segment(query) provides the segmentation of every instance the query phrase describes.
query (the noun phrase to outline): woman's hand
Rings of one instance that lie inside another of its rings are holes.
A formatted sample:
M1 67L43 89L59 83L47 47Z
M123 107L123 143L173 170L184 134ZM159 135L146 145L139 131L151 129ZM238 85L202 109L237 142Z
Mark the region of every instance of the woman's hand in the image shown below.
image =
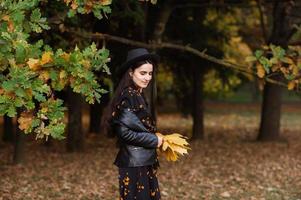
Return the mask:
M163 143L163 135L160 133L156 133L156 135L158 138L158 143L157 147L159 148Z

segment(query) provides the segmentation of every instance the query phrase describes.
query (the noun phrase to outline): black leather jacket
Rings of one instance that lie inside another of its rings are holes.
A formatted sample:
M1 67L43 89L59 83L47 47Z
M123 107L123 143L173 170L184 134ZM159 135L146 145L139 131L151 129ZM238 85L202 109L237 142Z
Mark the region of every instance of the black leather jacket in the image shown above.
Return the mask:
M134 167L152 165L158 163L156 149L158 143L158 139L156 135L148 131L137 116L133 112L123 109L114 118L111 123L113 130L119 139L120 149L115 160L114 164L120 167Z

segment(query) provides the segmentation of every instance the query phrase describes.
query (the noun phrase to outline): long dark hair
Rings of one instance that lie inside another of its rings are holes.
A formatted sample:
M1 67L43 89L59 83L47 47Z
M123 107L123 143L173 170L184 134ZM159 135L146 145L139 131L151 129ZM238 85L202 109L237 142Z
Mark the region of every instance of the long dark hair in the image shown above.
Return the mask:
M143 60L137 62L130 67L122 76L122 77L118 83L111 100L110 101L104 111L101 122L102 131L106 134L111 137L116 136L112 133L110 125L110 122L112 118L112 113L116 111L117 106L120 102L121 101L120 97L123 91L127 88L131 86L135 87L135 85L130 74L130 72L132 72L137 68L144 64L148 63L153 65L153 74L155 69L155 65L153 61L151 60Z

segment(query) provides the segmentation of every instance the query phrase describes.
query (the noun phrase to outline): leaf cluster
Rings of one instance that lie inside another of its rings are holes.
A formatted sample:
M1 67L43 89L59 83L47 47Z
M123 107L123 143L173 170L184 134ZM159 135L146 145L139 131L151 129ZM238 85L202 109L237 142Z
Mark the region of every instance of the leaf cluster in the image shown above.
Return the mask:
M31 33L39 33L50 28L47 23L47 19L43 17L39 8L39 0L22 0L18 1L6 0L0 3L0 69L1 73L0 78L0 115L6 115L13 117L17 115L17 109L22 111L18 120L20 129L26 133L35 132L37 138L41 138L50 136L62 140L65 126L63 122L65 109L62 100L54 98L54 92L62 90L67 87L71 87L75 92L83 95L88 103L99 102L102 94L106 92L98 82L96 72L100 72L103 74L111 74L107 65L109 61L109 52L106 48L98 49L94 43L82 50L76 47L71 52L66 52L61 49L54 50L49 46L44 44L42 40L32 43L28 40Z
M287 86L289 90L300 89L301 78L300 74L301 70L301 48L298 46L289 46L287 50L281 47L272 44L268 46L265 46L261 49L255 51L254 55L246 57L246 61L254 63L254 67L253 67L257 74L258 78L265 78L270 77L274 75L281 74L287 81Z
M68 13L69 18L70 17L72 17L77 13L84 14L88 14L92 12L96 18L101 19L107 14L111 13L111 9L109 6L112 2L112 0L64 0L65 3L71 8Z

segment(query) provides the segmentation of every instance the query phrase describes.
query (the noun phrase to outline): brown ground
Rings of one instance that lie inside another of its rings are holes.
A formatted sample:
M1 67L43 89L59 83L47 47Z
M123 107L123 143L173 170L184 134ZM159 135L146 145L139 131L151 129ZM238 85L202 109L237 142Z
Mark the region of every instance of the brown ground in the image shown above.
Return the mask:
M301 199L301 125L300 121L301 109L295 105L288 105L284 107L282 121L282 140L277 142L262 143L254 142L257 132L259 120L259 105L208 104L205 119L205 127L206 135L204 141L191 141L192 150L189 155L174 163L168 162L161 158L161 168L158 173L163 200L199 200L204 199L213 200L226 199L233 200L237 199L256 200L296 200ZM0 199L24 200L35 199L43 199L66 200L77 199L108 200L117 199L118 193L117 170L112 164L116 151L114 140L99 136L95 137L89 136L86 141L86 149L84 153L67 154L65 151L63 142L54 141L52 146L47 148L39 142L29 142L26 152L27 156L25 164L15 166L11 165L12 146L0 142ZM178 114L160 114L158 126L163 133L170 133L176 131L189 136L191 118L183 118Z

